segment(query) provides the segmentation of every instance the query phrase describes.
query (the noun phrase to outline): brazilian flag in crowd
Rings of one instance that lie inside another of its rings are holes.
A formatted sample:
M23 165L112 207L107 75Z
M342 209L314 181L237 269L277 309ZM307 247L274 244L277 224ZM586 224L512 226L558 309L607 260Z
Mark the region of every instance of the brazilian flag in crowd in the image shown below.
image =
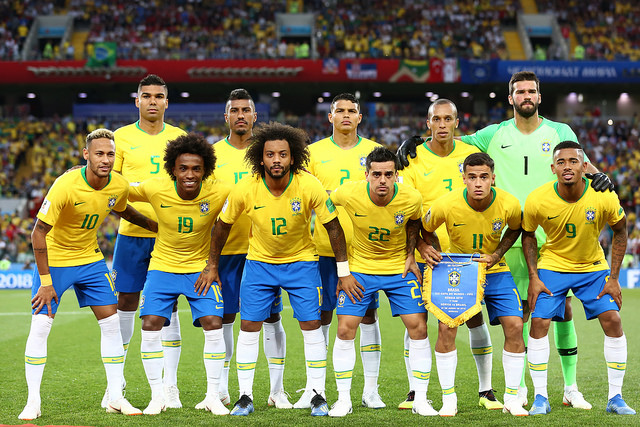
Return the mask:
M94 44L94 49L93 53L89 58L86 65L88 67L112 67L116 65L116 54L117 44L114 42L98 42Z

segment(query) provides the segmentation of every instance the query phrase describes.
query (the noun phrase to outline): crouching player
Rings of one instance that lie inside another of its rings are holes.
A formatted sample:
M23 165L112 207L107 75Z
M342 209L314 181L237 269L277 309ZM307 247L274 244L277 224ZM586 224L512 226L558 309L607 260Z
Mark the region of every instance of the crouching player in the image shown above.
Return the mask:
M521 208L517 199L505 191L491 187L495 179L493 159L485 153L473 153L464 160L463 167L465 188L454 191L436 200L425 217L423 225L427 233L425 241L437 240L434 231L445 222L450 242L451 251L457 253L481 253L479 261L487 264L486 284L484 297L491 325L502 324L505 337L503 364L505 378L504 411L517 416L525 416L529 414L523 407L523 402L516 397L525 362L525 349L522 335L523 323L523 313L521 299L503 256L521 234ZM457 412L457 396L455 392L455 376L457 361L455 342L457 329L440 322L435 351L437 368L443 395L443 406L439 412L440 416L454 416Z
M180 295L184 295L190 304L194 326L202 326L205 338L203 355L207 381L207 396L211 397L202 404L216 416L230 413L217 397L221 372L224 364L225 350L222 328L223 303L219 286L215 283L211 286L195 286L197 278L205 266L209 251L210 232L230 190L229 186L216 180L208 180L215 167L216 158L212 146L203 138L195 134L181 135L167 144L164 157L165 169L169 176L157 177L130 187L129 200L147 202L151 204L158 218L158 232L140 302L140 314L142 321L141 357L152 395L151 401L143 413L150 415L160 414L166 407L162 377L164 361L161 338L161 330L170 320L174 305Z
M604 354L608 372L609 388L607 412L626 415L636 413L622 398L621 393L627 358L627 345L619 313L622 303L621 289L618 279L627 241L626 218L616 194L612 192L596 193L585 176L587 166L581 146L577 142L565 141L554 147L552 170L558 178L538 188L531 193L525 202L522 242L530 279L528 300L532 319L528 350L530 374L535 388L535 399L530 411L531 415L546 414L550 412L547 390L547 367L549 355L548 331L551 320L562 319L565 309L565 298L569 289L583 302L587 319L598 318L605 335L604 344ZM610 270L598 240L599 235L605 224L609 224L613 231L611 266ZM538 261L535 231L540 225L547 235L547 241L542 247Z
M427 316L420 290L421 276L414 257L414 251L419 231L422 212L422 197L417 190L396 182L398 161L394 153L383 147L376 147L366 158L366 181L354 181L345 183L331 194L331 200L337 206L343 206L353 224L354 233L349 267L358 282L350 287L342 283L338 285L338 301L337 308L338 330L333 352L333 363L339 396L328 415L341 418L352 412L350 392L356 356L354 338L362 317L379 290L384 291L389 299L393 315L401 317L408 331L410 339L409 356L415 383L415 396L413 412L425 416L438 414L426 399L431 366L431 351L427 337Z

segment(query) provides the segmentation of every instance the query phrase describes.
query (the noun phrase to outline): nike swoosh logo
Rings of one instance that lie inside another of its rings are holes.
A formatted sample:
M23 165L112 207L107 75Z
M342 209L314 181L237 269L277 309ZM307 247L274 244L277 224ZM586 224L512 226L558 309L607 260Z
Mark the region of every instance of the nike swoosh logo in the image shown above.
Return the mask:
M554 219L560 216L558 215L552 217L548 216L547 219L550 220Z
M331 159L327 160L322 160L321 163L323 164L331 161L334 159Z
M142 147L142 145L137 146L129 148L132 150L134 150L138 148Z
M163 208L169 208L173 206L169 205L164 205L161 203L160 207Z
M365 217L368 215L366 215L355 213L355 216L358 217Z
M228 164L228 163L229 162L217 165L218 168L222 167Z
M224 307L225 306L218 305L217 304L215 308L218 309L223 309Z
M615 301L612 297L611 299L610 297L609 302L615 302Z
M466 225L463 223L458 224L454 223L453 226L456 227Z
M258 206L254 205L254 210L262 209L263 208L267 206Z
M433 172L428 172L430 173L424 173L424 175L425 177L431 174Z
M75 201L74 206L76 206L86 203L84 202L76 202Z
M501 145L501 148L503 149L513 146L511 145Z

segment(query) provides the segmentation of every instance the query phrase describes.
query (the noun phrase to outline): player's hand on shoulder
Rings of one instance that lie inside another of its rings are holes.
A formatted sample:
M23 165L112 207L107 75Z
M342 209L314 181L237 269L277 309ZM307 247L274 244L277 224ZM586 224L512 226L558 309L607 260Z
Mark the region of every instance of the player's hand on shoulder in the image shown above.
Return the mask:
M57 303L59 302L57 294L53 286L40 286L36 294L31 301L34 314L38 314L42 309L45 305L47 307L48 315L49 317L53 317L52 312L51 302L53 299Z
M543 292L551 296L554 296L551 292L539 278L538 276L529 278L528 295L527 301L531 313L535 312L534 311L536 302L539 294Z
M194 291L199 295L206 296L207 293L213 282L217 282L220 287L223 287L218 274L218 269L211 266L207 264L207 265L200 274L194 285Z
M363 285L358 282L352 274L348 274L350 275L343 277L339 277L337 287L336 296L339 296L340 291L344 291L347 296L348 296L352 303L356 303L356 300L361 301L364 295L363 292L365 289Z
M608 190L613 192L615 189L614 183L611 180L606 174L601 172L598 172L593 174L589 173L584 174L586 177L591 180L591 186L594 190L599 192L603 192Z
M616 303L619 309L621 309L622 303L622 296L620 283L617 279L609 278L605 284L604 288L597 297L598 300L603 296L608 294Z
M399 170L404 169L404 167L409 166L409 157L414 158L418 155L416 150L418 145L423 143L422 137L418 136L412 136L402 142L397 151L397 155L400 161Z

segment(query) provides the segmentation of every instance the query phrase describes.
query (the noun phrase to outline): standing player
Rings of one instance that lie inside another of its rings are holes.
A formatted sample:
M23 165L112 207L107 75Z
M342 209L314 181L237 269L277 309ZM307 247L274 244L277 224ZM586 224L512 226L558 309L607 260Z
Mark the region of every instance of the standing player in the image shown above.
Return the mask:
M159 176L132 186L129 195L129 200L150 203L158 219L158 233L140 303L140 315L142 319L141 357L152 394L151 402L142 413L155 416L166 409L162 379L164 360L160 329L171 319L172 310L179 296L184 295L190 304L194 326L202 326L204 334L204 362L207 380L207 399L201 404L215 415L225 415L229 413L218 397L218 387L224 362L225 346L222 331L223 300L218 284L193 288L208 256L210 231L229 193L230 186L219 181L206 179L213 173L216 161L213 148L204 138L195 134L187 134L169 142L165 150L164 167L169 176Z
M456 253L481 253L479 261L487 264L485 295L484 299L492 325L502 324L505 340L503 355L503 365L505 378L504 411L517 416L529 415L516 395L525 363L525 352L522 334L522 304L515 284L503 256L518 238L521 231L521 208L516 198L503 190L492 188L495 180L493 160L486 153L473 153L466 158L463 165L465 188L456 190L441 197L434 202L424 219L424 227L427 233L426 240L437 239L434 232L443 224L446 228L446 235L450 240L449 251ZM436 350L436 363L443 395L443 406L439 412L440 416L454 416L457 412L457 396L455 390L455 376L457 361L455 342L457 328L451 328L440 322Z
M431 367L431 351L427 337L427 315L420 290L421 275L414 258L415 247L419 233L422 204L420 193L415 189L397 182L397 159L394 153L383 147L376 147L366 158L366 180L345 183L332 193L331 199L338 206L343 206L352 223L354 232L350 254L350 266L360 287L349 288L339 285L340 293L337 306L338 330L333 352L333 362L339 398L328 414L333 417L342 417L352 412L350 392L355 359L354 339L360 321L379 290L383 290L389 299L393 316L401 316L410 336L410 347L409 354L416 388L413 412L425 416L438 415L427 400L427 391Z
M355 96L349 93L343 93L334 97L331 104L331 112L327 116L333 127L333 135L309 145L310 158L308 170L319 179L325 189L329 194L343 183L364 178L366 156L380 144L360 136L357 131L362 118L359 101ZM386 406L379 396L377 382L379 373L381 350L381 337L377 316L378 298L374 298L369 308L363 317L360 326L360 351L364 373L364 386L362 396L362 404L371 408L382 408ZM319 255L319 264L323 287L321 314L322 329L327 347L329 346L329 332L333 311L336 307L336 287L338 280L336 273L336 262L327 233L323 227L314 227L314 242ZM347 217L343 207L338 207L339 218L349 248L353 234L353 226ZM307 408L313 391L307 390L307 396L300 400Z
M627 241L626 220L623 210L615 193L611 192L599 195L589 186L589 180L583 177L588 167L581 146L573 141L565 141L554 147L552 169L558 181L547 183L533 191L526 200L523 221L524 234L522 240L530 278L529 299L532 320L528 351L530 373L535 387L535 399L530 411L533 415L550 413L547 391L547 367L549 355L548 329L552 318L562 318L565 312L565 297L569 289L582 301L587 319L598 318L604 332L604 354L607 367L609 386L607 412L630 415L637 413L626 404L621 395L627 357L627 345L619 313L622 303L621 289L618 279ZM598 239L599 235L605 224L609 224L614 232L612 244L612 267L610 271ZM541 248L539 261L536 231L540 225L548 236L546 242Z
M431 130L432 137L428 138L417 147L418 157L410 161L409 166L402 171L403 182L419 190L422 194L423 211L427 212L435 200L464 186L463 177L463 162L469 154L479 152L477 148L465 144L455 143L454 134L459 122L456 104L447 99L439 99L429 106L427 118L427 128ZM502 409L502 405L494 396L491 377L493 350L489 331L480 312L466 322L469 332L469 342L476 365L479 382L479 405L489 409ZM445 252L450 250L446 226L443 224L437 231L441 248ZM408 353L409 337L405 331L405 364L411 386L412 379ZM399 405L399 409L411 409L413 397L413 386L406 400ZM436 343L436 364L443 353L443 349ZM424 269L423 261L418 252L418 263Z
M114 171L122 174L130 183L139 182L165 174L161 161L167 142L186 133L180 129L164 122L164 114L168 104L168 92L166 84L159 76L151 74L142 79L139 84L135 104L139 111L139 121L118 129L114 132L116 144L116 157ZM156 235L128 222L121 220L114 250L113 273L116 289L118 293L118 311L120 318L120 328L126 356L130 340L133 334L135 315L138 306L140 293L144 284ZM164 381L167 408L182 408L177 387L177 371L181 348L180 328L176 305L168 327L163 329L162 338L165 358ZM148 203L137 202L132 205L145 215L155 219L155 213ZM109 398L105 392L103 407Z
M133 406L123 397L122 388L124 359L117 312L114 285L97 242L97 230L112 210L124 218L141 226L157 230L156 224L127 206L128 184L124 178L112 172L115 156L114 134L105 129L98 129L88 135L82 154L88 165L60 176L50 189L39 211L32 235L32 242L36 264L32 292L32 304L33 314L25 351L25 373L29 393L27 403L18 418L22 420L33 420L41 415L40 387L47 356L47 340L62 294L73 285L80 307L90 306L98 321L101 332L101 354L106 373L110 399L107 405L107 412L118 412L128 415L138 415L142 412Z
M509 102L513 107L514 118L501 123L488 126L471 135L461 137L462 141L475 146L492 157L496 165L496 186L507 191L517 197L522 207L530 192L540 185L555 178L547 167L551 160L553 148L560 142L566 140L577 141L577 137L568 125L552 121L538 115L538 109L541 99L539 80L534 72L522 71L513 74L509 82ZM564 322L554 322L554 329L557 347L561 362L565 384L564 403L577 408L590 409L591 405L585 401L576 384L577 338L572 318L570 302L566 307ZM528 274L519 239L505 256L513 277L524 303L524 325L523 332L525 343L528 338L528 318L529 312L527 301ZM613 190L613 185L606 175L598 172L594 165L588 164L589 177L593 178L591 185L597 191ZM415 148L411 151L415 141L409 140L399 148L401 162L408 163L408 154L415 158ZM527 390L523 376L518 394L526 406L527 400ZM537 241L541 246L544 241L544 233L539 228Z
M219 272L221 282L225 285L221 288L224 301L223 332L226 349L224 368L219 388L220 399L225 405L230 403L228 388L229 365L233 354L234 345L233 326L236 316L239 311L239 300L240 284L246 258L251 221L247 215L242 214L231 229L230 234L222 251ZM235 89L230 94L225 107L225 121L229 127L229 136L213 145L219 158L224 160L218 165L215 173L216 177L230 183L238 184L240 180L250 175L250 169L243 160L252 134L253 125L257 119L257 114L253 100L245 89ZM283 378L286 349L286 335L281 323L279 312L282 306L279 298L272 308L271 316L264 322L263 348L268 361L271 386L268 405L286 409L292 407L284 391ZM201 404L196 408L205 409Z
M233 190L213 231L211 251L207 265L197 284L220 282L218 270L220 253L232 226L243 211L252 220L248 252L240 290L241 330L238 338L236 356L240 396L232 411L231 415L247 415L253 411L253 380L258 353L258 339L263 320L268 317L273 303L282 288L288 291L292 307L302 329L307 370L307 390L315 390L316 394L311 401L312 415L327 415L328 410L324 396L326 369L326 348L320 325L320 309L322 290L317 264L317 254L311 238L310 229L311 213L313 209L320 221L327 229L336 255L341 281L353 286L354 279L349 272L344 235L336 216L335 209L319 181L303 169L309 155L306 146L308 137L304 131L277 123L261 126L255 133L246 154L246 160L252 167L253 176L243 180Z

